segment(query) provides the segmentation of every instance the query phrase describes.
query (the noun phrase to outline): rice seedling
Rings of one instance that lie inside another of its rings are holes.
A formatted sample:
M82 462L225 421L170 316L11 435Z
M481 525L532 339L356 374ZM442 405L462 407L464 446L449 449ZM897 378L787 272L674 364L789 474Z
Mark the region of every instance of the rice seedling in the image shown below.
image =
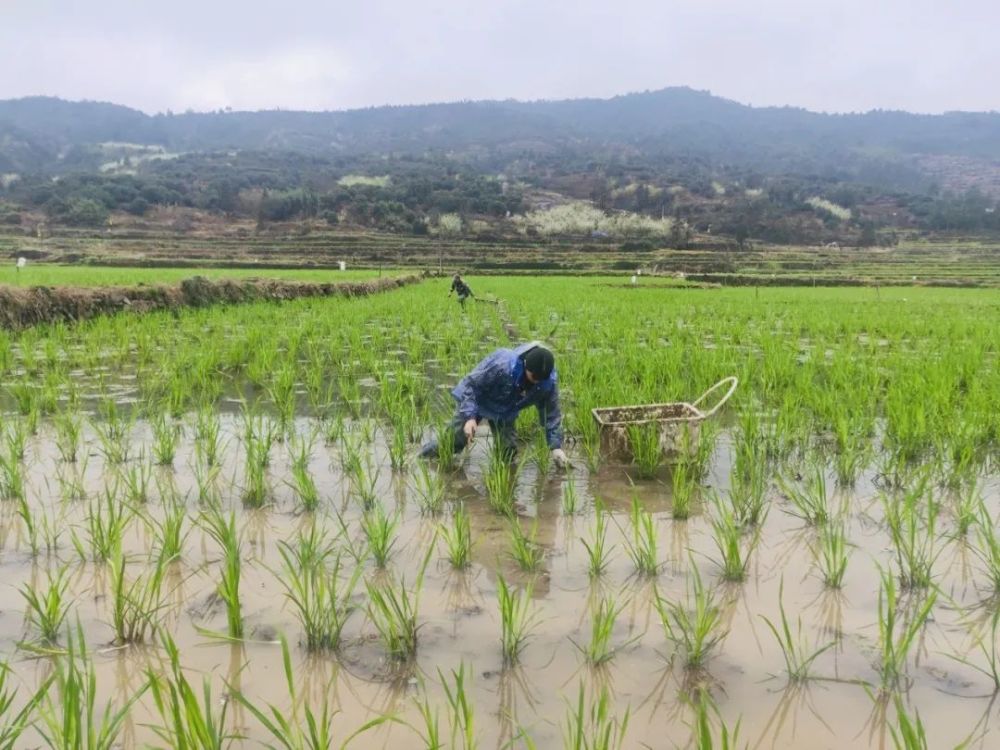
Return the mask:
M223 448L222 441L221 423L217 414L211 406L204 406L196 412L195 431L195 439L194 443L197 460L207 466L214 466L220 463Z
M801 617L796 617L796 630L793 635L783 603L783 576L779 585L779 598L780 628L768 617L760 615L774 637L782 651L789 680L793 682L801 682L809 679L811 666L816 659L826 651L835 645L834 641L817 648L807 643L803 634Z
M963 489L956 491L953 496L952 514L955 525L955 534L962 539L967 536L969 531L977 522L982 501L982 497L977 483L973 481L965 485Z
M515 514L516 484L520 466L511 460L509 455L497 446L490 451L489 463L484 474L484 483L486 488L489 507L497 514L510 517Z
M982 562L994 593L1000 592L1000 535L998 535L996 525L987 508L985 502L980 502L977 517L977 539L978 543L974 549L976 554Z
M458 670L451 670L451 684L438 669L439 675L449 708L450 742L448 746L453 749L474 750L479 746L476 738L474 706L466 686L466 664L461 662ZM467 674L471 676L471 668Z
M561 499L561 510L563 515L570 516L574 515L580 511L580 502L574 478L572 474L568 474L562 488Z
M815 542L811 546L812 554L822 574L825 585L833 589L838 589L842 586L844 577L850 556L850 548L846 534L846 526L842 520L832 520L819 528Z
M719 562L723 578L728 581L739 582L745 580L749 559L757 538L756 534L745 535L743 525L730 507L716 496L715 501L715 510L712 520L713 538L721 558Z
M139 687L117 708L110 699L101 711L97 704L98 688L94 663L86 648L82 627L78 625L76 636L69 630L65 653L54 661L53 690L47 690L43 698L37 703L39 720L36 726L45 745L53 750L112 750L121 746L120 739L132 706L141 698L148 688L148 681Z
M5 427L3 434L5 452L12 460L20 462L24 460L29 433L26 423L22 420L14 419L9 422Z
M367 541L368 549L378 568L384 568L387 564L396 540L396 532L398 524L398 515L388 515L380 502L376 502L363 513L360 525Z
M544 550L537 542L538 525L536 520L533 524L530 534L525 533L519 520L515 517L510 519L509 528L509 554L516 564L523 570L527 572L535 572L539 570L544 559Z
M222 469L218 465L209 467L196 463L193 468L194 475L197 492L197 501L200 506L212 508L219 507L221 503L221 496L217 481Z
M125 579L126 560L125 556L119 547L110 561L111 571L111 615L116 644L131 644L144 643L149 635L156 630L158 614L163 605L162 588L165 564L162 558L154 558L150 561L153 565L151 570L137 576L129 583Z
M688 589L688 602L676 602L668 600L656 592L654 601L667 640L673 643L682 655L686 668L694 670L703 668L717 646L726 636L721 610L714 593L705 589L697 569L692 560L692 575Z
M654 423L639 425L631 425L627 428L628 442L639 477L645 479L654 478L663 464L663 449L661 443L660 425Z
M355 446L345 445L345 471L353 494L359 499L363 509L370 508L378 502L377 484L380 471L378 467L373 464L371 456L367 452L363 453L359 447Z
M293 436L290 441L290 450L292 458L291 469L292 481L288 483L295 493L298 503L304 512L314 512L319 506L319 493L308 467L311 460L315 435L307 437Z
M472 543L470 517L464 503L459 503L453 512L450 525L441 525L439 529L446 546L448 560L453 568L461 570L469 566L471 559Z
M175 459L177 449L182 433L182 429L180 424L172 422L168 414L162 411L158 411L151 421L153 436L152 450L154 461L161 466L172 466Z
M907 619L900 620L900 607L894 577L885 571L881 571L881 583L878 606L879 659L877 666L881 679L881 688L885 690L895 687L905 678L906 662L918 634L924 625L936 601L937 592L933 590L913 607Z
M498 603L501 620L501 650L504 662L509 665L517 662L529 636L529 632L535 621L531 606L532 588L530 584L522 591L515 591L510 588L502 576L498 575L497 582Z
M588 556L588 573L591 578L597 578L603 575L609 565L611 548L607 547L607 512L599 501L595 504L594 525L591 541L582 540Z
M446 487L444 479L440 473L433 471L426 462L419 462L413 479L413 485L422 514L437 515L443 507Z
M339 649L343 629L355 609L351 599L361 574L361 568L357 565L345 582L342 576L341 555L325 542L325 538L312 531L309 537L300 536L296 546L279 541L279 552L282 558L284 571L278 579L285 590L285 597L291 603L304 632L305 646L308 650Z
M209 677L204 678L200 703L197 694L185 675L181 666L178 648L169 635L163 635L161 640L169 661L169 673L163 674L151 669L147 671L147 684L152 694L154 705L161 723L149 727L168 747L204 750L223 750L242 737L227 730L227 715L230 701L213 697ZM216 710L221 703L221 710Z
M626 551L633 562L637 573L646 576L657 576L663 564L658 559L658 549L657 534L652 513L644 511L637 496L633 495L630 511L630 534L622 530L625 543Z
M6 451L0 454L0 501L19 501L25 498L25 480L23 468L19 458Z
M736 724L731 730L721 715L717 706L706 689L699 688L693 702L695 717L691 747L701 750L713 750L717 747L721 750L734 750L739 747L739 734L741 722L737 720ZM718 724L717 730L712 724Z
M157 558L167 564L180 559L182 555L185 540L189 532L185 527L187 516L186 508L178 497L164 502L162 519L148 518L147 522L153 530L155 537L155 546Z
M569 750L620 750L624 745L631 713L628 708L620 719L612 714L611 701L606 686L602 686L596 699L587 700L585 688L581 681L576 705L570 705L563 728L563 747Z
M54 421L56 432L56 446L62 461L68 463L73 463L77 461L82 434L82 418L76 413L68 410L58 413Z
M240 594L241 562L241 538L237 530L235 513L231 511L227 519L223 514L220 508L201 514L200 524L220 547L223 555L217 587L217 593L227 607L227 633L232 638L238 639L243 637L243 624Z
M435 430L435 434L437 445L437 456L439 468L446 471L453 469L455 467L457 457L455 448L453 431L450 423L450 419L437 423Z
M627 605L626 601L618 602L610 598L602 597L596 605L591 607L591 627L590 638L586 645L582 646L577 645L588 663L594 666L608 663L625 644L613 647L611 643L615 624L618 617Z
M32 718L42 701L47 696L55 676L51 675L45 678L24 703L18 697L18 689L9 684L13 671L6 662L0 662L0 750L15 750L23 745L22 735L33 723ZM12 709L16 705L21 706L16 712Z
M73 602L66 596L69 584L68 575L68 566L61 566L55 572L47 571L47 587L41 591L31 584L21 587L20 593L27 606L26 614L29 624L38 634L41 641L47 644L57 643ZM0 683L6 676L6 666L0 676ZM0 711L0 717L4 712Z
M736 518L740 525L757 527L763 524L770 507L767 496L766 463L754 461L745 464L732 474L729 500Z
M366 581L369 617L381 637L390 658L398 662L408 662L416 656L418 629L417 618L420 594L424 576L433 548L432 543L419 568L412 591L406 588L405 579L400 579L398 587L390 580L380 583Z
M388 436L387 444L389 452L390 464L393 471L400 471L405 469L408 459L409 446L407 436L407 431L405 426L397 421Z
M810 526L821 526L827 523L831 516L827 492L826 479L821 466L815 465L806 482L802 487L783 479L779 481L779 485L792 506L784 511L800 519Z
M255 441L248 444L245 460L245 484L242 491L243 504L250 508L261 508L267 503L271 496L271 492L267 477L267 467L269 459L265 447L260 443Z
M117 495L117 486L112 485L105 488L98 498L90 500L85 521L86 547L74 531L72 535L73 543L81 559L97 562L106 562L112 559L116 551L120 549L125 532L133 518L133 511L125 505Z
M679 462L673 466L672 479L672 493L671 516L677 520L687 520L691 514L693 501L697 484L696 473L688 462Z
M919 481L909 489L904 490L900 498L883 493L881 497L886 523L894 548L899 578L903 588L926 588L932 584L934 564L941 551L936 533L936 522L940 507L928 493L927 475L923 474Z
M144 460L144 456L140 454L137 462L119 470L118 477L124 490L126 501L133 506L142 506L149 500L149 490L152 477L152 465Z
M74 471L57 466L56 471L56 477L59 488L61 500L65 503L81 502L87 498L87 491L84 479L87 474L86 470L89 462L85 457Z
M906 709L901 696L894 692L893 699L896 715L896 726L890 725L889 727L894 747L898 750L929 750L930 746L924 726L918 712L911 717ZM959 747L964 747L966 743L962 743Z
M335 712L330 705L328 691L324 691L321 708L317 712L305 701L296 688L296 678L287 641L282 635L281 640L283 670L292 712L268 703L265 711L239 690L230 688L230 692L240 705L247 709L276 742L278 747L288 750L327 750L334 746L335 738L333 723ZM355 738L373 728L395 719L387 714L370 720L346 737L340 745L343 749Z

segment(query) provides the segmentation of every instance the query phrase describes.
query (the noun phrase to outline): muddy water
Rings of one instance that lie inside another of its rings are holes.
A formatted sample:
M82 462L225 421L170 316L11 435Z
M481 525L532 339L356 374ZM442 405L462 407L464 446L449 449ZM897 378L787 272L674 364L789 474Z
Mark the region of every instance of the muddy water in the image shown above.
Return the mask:
M752 747L892 747L884 705L869 698L863 684L877 685L879 566L891 566L891 550L872 476L867 473L845 499L851 509L849 537L854 547L842 592L825 590L809 548L815 532L787 513L776 491L743 585L721 583L710 521L700 512L686 522L671 520L669 481L630 481L626 468L609 466L592 475L580 459L571 472L581 506L579 514L564 516L559 504L568 476L526 465L518 481L518 500L527 529L536 520L538 540L546 552L541 572L521 573L509 557L507 523L489 511L483 485L487 440L478 440L458 471L448 475L448 501L464 500L471 513L475 563L464 573L450 569L440 543L429 564L420 599L420 638L416 663L404 671L388 660L362 607L348 623L341 653L310 655L296 645L302 633L275 574L282 568L277 544L316 522L334 533L342 519L352 539L359 539L360 506L340 471L340 449L317 443L310 467L324 501L316 516L296 511L287 445L276 444L269 473L275 500L262 511L242 508L242 423L223 413L224 460L217 484L224 504L236 510L243 537L242 599L248 640L237 644L209 635L226 631L225 609L214 593L220 554L215 542L193 523L199 514L192 439L183 440L173 469L155 469L154 478L187 497L189 528L183 556L170 571L163 624L179 645L183 663L195 687L208 678L218 710L227 704L232 730L246 737L236 745L252 746L268 737L252 716L226 695L236 688L255 702L290 710L277 636L283 632L292 644L297 690L317 709L324 695L339 712L333 723L342 739L373 717L391 714L401 721L364 734L354 747L419 747L416 698L425 693L438 709L446 737L448 722L441 677L465 664L471 669L470 691L481 748L502 747L523 731L541 748L561 747L569 709L583 684L588 697L607 688L615 715L630 714L625 747L685 747L691 740L692 713L685 698L696 684L710 689L726 722ZM130 697L142 683L146 669L163 670L164 653L156 646L113 647L106 567L80 560L71 537L83 539L84 503L60 500L60 474L78 472L92 497L114 482L114 468L106 465L93 432L86 433L86 455L76 467L59 462L50 428L44 426L25 453L29 499L37 521L45 514L61 533L57 550L32 559L23 525L11 506L0 507L3 585L0 589L0 650L27 687L48 674L48 662L16 647L30 633L25 624L21 586L44 587L46 570L69 565L73 613L86 635L103 699ZM943 530L936 567L942 594L909 664L908 705L919 710L932 747L950 747L971 735L985 748L997 742L991 681L953 656L986 666L971 640L969 618L989 619L988 609L969 610L987 599L987 580L970 548ZM723 602L726 638L705 672L693 676L673 654L653 602L655 590L668 599L685 599L693 564ZM378 490L384 504L402 514L390 572L411 582L441 519L421 517L410 473L392 473L380 432L370 448L379 467ZM531 586L536 623L518 667L505 667L500 654L497 572L519 587ZM777 621L780 586L792 628L812 647L835 643L816 660L809 683L788 684L782 654L762 617ZM637 576L624 546L633 494L655 515L662 572L653 579ZM620 651L602 668L589 668L579 650L589 639L590 605L605 596L625 603L613 634ZM614 548L606 575L591 582L583 540L592 539L596 497L612 512L607 538ZM132 709L125 736L126 747L156 742L152 699L147 695ZM138 574L155 539L148 526L135 520L126 536L130 575ZM723 494L727 489L732 447L722 433L706 484ZM139 421L132 436L136 450L151 443L149 427ZM143 512L154 519L162 516L157 488ZM983 487L995 512L1000 490L994 478ZM297 428L306 433L316 425L303 418ZM365 576L376 575L366 560ZM364 605L363 585L355 598Z

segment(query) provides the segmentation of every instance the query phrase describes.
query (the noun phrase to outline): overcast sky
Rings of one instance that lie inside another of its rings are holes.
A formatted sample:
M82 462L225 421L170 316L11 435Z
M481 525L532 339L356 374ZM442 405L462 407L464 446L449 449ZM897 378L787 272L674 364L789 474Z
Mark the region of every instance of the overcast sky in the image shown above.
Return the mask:
M287 0L283 2L254 0L0 0L0 99L38 94L121 103L146 111L275 108L320 110L472 99L602 97L681 84L754 105L794 105L822 111L860 111L885 107L923 112L954 110L1000 110L1000 0L745 0Z

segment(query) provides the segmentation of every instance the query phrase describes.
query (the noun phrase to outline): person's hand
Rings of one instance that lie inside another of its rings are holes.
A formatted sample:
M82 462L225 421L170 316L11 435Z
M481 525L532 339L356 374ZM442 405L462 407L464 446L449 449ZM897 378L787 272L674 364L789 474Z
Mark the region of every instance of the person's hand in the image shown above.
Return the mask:
M474 419L468 419L462 428L468 443L473 442L477 427L477 421Z
M551 457L556 466L560 469L566 469L570 467L570 462L565 452L560 448L556 448L551 451Z

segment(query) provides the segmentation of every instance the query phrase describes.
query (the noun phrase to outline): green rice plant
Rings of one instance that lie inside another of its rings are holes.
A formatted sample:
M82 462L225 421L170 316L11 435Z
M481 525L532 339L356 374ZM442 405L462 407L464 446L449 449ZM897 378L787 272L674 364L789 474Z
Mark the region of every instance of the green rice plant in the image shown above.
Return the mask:
M204 406L196 412L195 431L195 439L194 443L197 460L207 466L213 466L220 463L223 448L222 441L221 425L217 412L210 406Z
M672 479L672 493L671 516L677 520L685 520L690 517L694 498L698 483L696 472L688 462L679 462L673 466Z
M36 512L33 512L26 499L23 497L18 500L18 506L17 513L21 520L27 534L30 552L32 557L36 557L40 554L41 545L39 524L36 518ZM40 515L44 522L48 523L48 515L43 512Z
M371 508L378 500L377 484L380 471L378 467L374 465L370 455L358 446L345 445L345 471L353 494L360 500L363 509Z
M435 429L435 434L437 445L437 456L439 468L447 471L455 468L457 456L455 449L453 429L449 419L438 423Z
M983 667L975 662L966 655L947 655L952 659L980 672L990 679L993 685L994 694L1000 693L1000 609L992 608L988 626L983 628L981 632L972 633L976 648L983 656L987 666Z
M535 623L535 619L531 606L532 587L530 583L523 591L513 591L507 584L503 577L498 574L498 602L501 621L501 649L504 663L509 665L517 662L529 636L529 632Z
M5 425L3 434L5 453L12 459L18 461L23 461L29 436L28 428L24 422L15 418Z
M575 481L571 473L567 473L566 479L562 487L561 500L561 510L563 515L570 516L574 515L580 511L580 503Z
M744 532L744 526L729 505L715 497L715 511L712 518L713 538L721 558L719 562L723 578L728 581L739 582L745 580L750 557L757 538L756 532L747 536Z
M770 619L763 615L759 615L768 627L782 651L789 680L793 682L801 682L809 679L811 666L816 659L826 651L835 645L835 642L830 642L817 649L806 642L803 633L801 616L796 618L796 631L793 635L783 603L783 576L779 585L779 600L780 628Z
M509 525L509 536L510 540L509 553L514 562L523 570L527 572L538 572L544 559L544 550L537 542L538 523L536 518L529 535L525 533L520 522L516 517L511 517Z
M444 503L446 487L444 479L440 473L433 471L426 462L418 462L413 481L413 485L419 506L422 513L432 515L440 513Z
M687 669L697 670L703 668L718 644L724 639L726 633L721 610L714 593L705 589L697 569L692 560L692 576L688 590L688 602L677 602L668 600L655 591L655 603L666 638L681 652Z
M125 576L126 560L120 546L110 561L111 573L111 605L112 625L115 635L115 642L120 645L144 643L149 635L155 631L159 613L163 606L162 588L165 565L161 557L151 560L152 569L128 582Z
M658 559L658 546L655 522L652 513L644 511L637 495L633 495L630 511L630 533L621 530L625 541L626 550L633 562L637 573L646 576L657 576L663 564Z
M210 467L205 466L196 462L193 469L197 492L197 501L200 506L211 508L219 507L221 503L221 497L218 485L218 478L221 472L221 467L217 465Z
M832 520L818 529L817 537L811 546L812 554L823 576L824 584L833 589L839 589L842 585L850 555L850 546L847 540L846 527L842 520Z
M68 566L62 566L54 572L47 571L47 589L40 591L30 583L21 588L20 592L27 605L26 615L31 627L38 632L41 641L47 644L56 644L73 602L66 597L69 582L68 577ZM3 670L0 682L7 676Z
M311 459L315 435L307 437L292 436L290 443L290 449L292 456L291 470L292 476L292 481L288 483L294 492L303 512L314 512L319 506L319 493L314 480L308 468Z
M955 532L958 537L963 538L967 536L970 529L978 523L980 509L983 503L981 492L977 483L973 481L955 492L953 496L952 514L955 524Z
M81 502L87 498L87 491L85 483L86 471L89 461L86 455L83 460L79 462L79 466L74 470L68 470L60 466L56 466L56 477L59 488L61 500L65 503L76 502Z
M239 587L241 575L241 540L236 524L235 513L231 511L227 519L223 514L220 508L201 513L200 524L220 547L223 555L217 588L218 595L227 606L227 630L230 637L236 639L243 638L243 622Z
M594 528L591 541L581 540L587 552L588 558L588 573L591 578L597 578L603 575L609 564L611 548L607 547L607 511L598 500L595 505Z
M864 417L850 412L838 411L835 417L834 426L836 449L834 460L834 466L838 483L844 486L853 486L861 470L869 460L866 438L867 430L864 426Z
M185 523L187 519L187 509L178 497L164 502L162 519L150 518L146 520L154 533L157 558L167 564L180 559L182 555L185 541L190 529L185 529Z
M25 479L21 460L7 451L0 453L0 501L19 501L25 498Z
M268 455L265 446L258 442L253 442L247 444L247 451L245 459L245 483L242 493L244 505L250 508L261 508L267 503L271 496L271 492L267 478Z
M821 526L827 523L831 516L828 498L826 480L822 467L817 464L809 475L803 487L783 479L779 479L779 486L793 507L784 511L800 519L810 526Z
M291 707L291 714L286 708L267 703L266 710L261 708L239 690L230 688L230 692L239 703L251 713L277 743L274 747L286 750L327 750L334 746L335 739L333 725L335 711L331 709L328 695L332 691L324 691L321 710L317 712L305 701L296 688L296 680L287 641L282 635L281 641L283 669ZM394 719L387 715L369 721L345 738L339 747L344 748L355 738L371 729ZM299 714L304 712L304 720Z
M626 600L619 603L612 599L603 596L596 605L591 607L591 632L589 642L584 646L577 646L581 651L589 664L596 666L607 663L623 646L612 647L611 642L616 621L626 605Z
M712 699L710 694L705 688L700 687L693 702L695 717L693 736L689 746L698 750L713 750L717 747L721 750L736 750L739 746L739 734L741 722L737 721L736 725L731 730L722 717L718 707ZM712 725L718 723L718 730Z
M420 594L427 565L434 547L432 542L418 570L413 590L408 590L404 579L400 579L398 587L390 580L380 583L366 580L366 587L369 599L368 606L368 613L386 648L391 659L400 662L408 662L416 656L418 629L417 618Z
M994 593L1000 592L1000 536L997 532L996 525L988 510L984 501L980 500L977 516L977 523L976 527L978 544L974 548L975 553L983 563L986 573L989 578Z
M130 438L132 423L130 416L120 412L116 403L112 399L107 399L100 405L99 410L104 418L104 422L95 422L93 426L100 444L100 450L107 463L113 465L123 464L128 460L132 445Z
M76 463L82 436L82 419L77 413L67 410L57 414L54 421L56 432L55 442L62 461L69 463Z
M513 461L507 453L498 447L494 447L490 452L489 461L484 476L484 483L486 488L488 502L491 510L500 515L511 517L515 514L516 485L521 465Z
M409 446L407 438L406 426L396 423L393 428L389 433L387 442L391 467L393 471L401 471L405 468L408 461Z
M656 423L638 425L629 425L627 429L628 442L639 477L645 479L654 478L663 463L663 449L661 443L660 425Z
M112 750L121 747L120 738L132 707L149 688L148 681L133 692L118 708L109 700L101 711L97 705L98 689L94 661L87 652L82 627L78 624L75 638L71 629L68 634L66 651L54 661L54 672L51 685L56 688L47 690L43 698L37 703L39 720L36 725L43 742L53 750Z
M757 527L763 524L770 507L767 495L766 464L762 461L748 461L732 474L729 498L735 517L740 525Z
M620 750L624 744L631 713L628 708L620 719L612 714L611 700L606 686L602 686L596 699L587 700L585 688L581 680L576 705L570 704L563 728L563 747L567 750Z
M472 543L470 517L464 503L459 503L453 512L450 527L442 524L439 529L446 546L448 560L453 568L461 570L469 566L471 562Z
M716 420L705 420L698 425L697 442L696 447L692 450L690 445L693 433L689 430L685 429L682 436L681 445L681 455L689 458L681 462L685 467L687 475L694 481L701 481L708 474L721 428Z
M907 712L901 696L897 693L893 693L893 699L896 715L896 726L890 725L889 727L894 747L898 750L929 750L930 746L925 729L918 712L912 716ZM959 744L958 748L964 748L968 743Z
M144 456L140 455L137 462L119 469L118 476L125 493L125 499L133 506L142 506L149 500L149 490L152 477L152 465L144 460Z
M92 499L88 505L85 527L87 546L85 547L74 531L72 537L74 545L82 559L97 562L106 562L112 559L116 550L120 549L125 532L132 520L134 513L118 496L117 485L112 485L105 488L97 499Z
M882 493L881 497L886 523L894 548L900 582L904 589L926 588L932 584L934 563L942 550L936 532L936 522L940 507L929 493L927 483L927 476L925 472L914 485L903 491L901 497Z
M169 660L169 673L158 673L150 668L147 672L147 684L151 690L156 711L161 723L149 727L169 747L181 750L221 750L230 746L233 741L243 739L238 735L227 731L227 715L230 701L213 697L209 677L203 679L201 701L185 675L180 663L178 648L169 635L164 634L161 640ZM215 711L221 703L221 710Z
M918 634L924 625L936 601L937 592L933 590L921 601L917 602L910 613L908 619L899 620L900 609L895 580L891 574L883 570L881 574L878 608L879 661L877 665L883 690L895 688L905 676L906 662Z
M14 750L25 745L21 738L25 731L34 724L32 718L47 695L54 679L54 675L47 676L23 704L18 697L18 689L8 684L13 673L8 663L0 662L0 750ZM16 712L12 709L16 705L21 706Z
M363 513L360 525L367 541L368 548L378 569L386 566L396 540L396 531L398 523L398 515L388 515L380 502L376 502Z
M448 747L454 750L461 748L465 750L476 750L478 743L476 739L474 713L474 706L466 686L466 664L461 662L458 670L451 670L452 679L451 685L439 669L438 672L449 708L450 742ZM471 666L468 671L468 675L472 674Z
M167 413L159 410L154 416L151 422L153 436L152 451L155 463L161 466L169 466L173 465L177 449L182 433L181 425L172 421Z
M283 561L284 572L279 581L285 590L285 597L292 605L304 632L306 648L311 651L324 649L335 650L340 646L343 629L356 606L351 601L361 574L361 567L356 565L345 583L342 577L341 555L330 546L323 546L314 539L312 543L300 536L296 546L280 541L278 548Z

